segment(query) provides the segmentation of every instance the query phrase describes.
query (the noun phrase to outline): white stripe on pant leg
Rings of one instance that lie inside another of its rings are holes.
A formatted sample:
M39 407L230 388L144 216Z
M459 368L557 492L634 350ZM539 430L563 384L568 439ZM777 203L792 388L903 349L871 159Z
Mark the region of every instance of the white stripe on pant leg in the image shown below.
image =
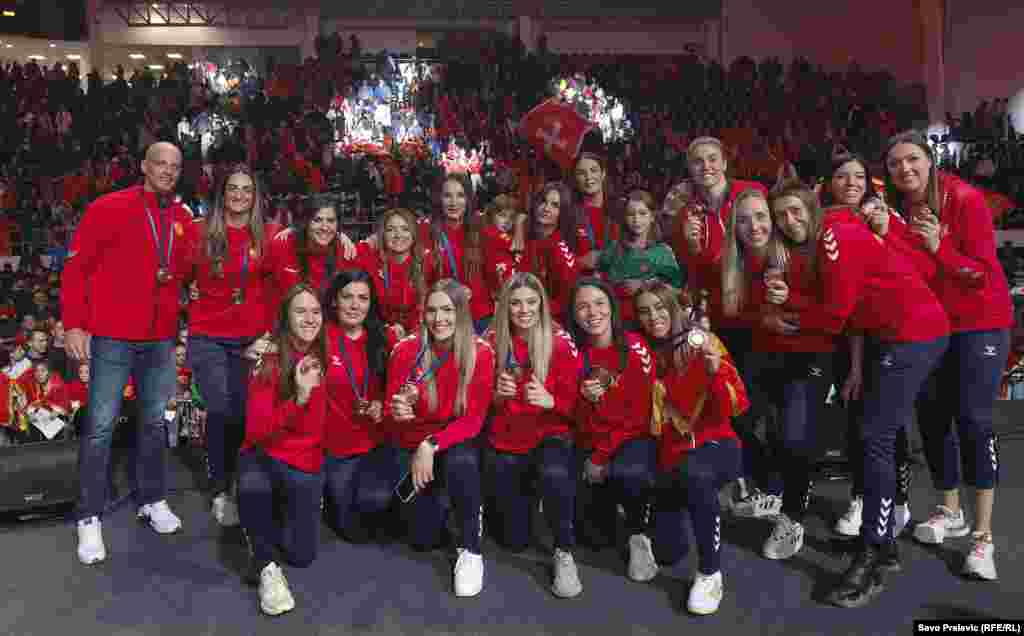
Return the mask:
M879 514L876 531L879 537L885 537L888 525L889 517L892 510L892 506L893 500L890 498L882 498L880 504Z
M715 523L713 539L713 548L715 552L718 552L720 548L721 536L721 516L716 515L715 519Z

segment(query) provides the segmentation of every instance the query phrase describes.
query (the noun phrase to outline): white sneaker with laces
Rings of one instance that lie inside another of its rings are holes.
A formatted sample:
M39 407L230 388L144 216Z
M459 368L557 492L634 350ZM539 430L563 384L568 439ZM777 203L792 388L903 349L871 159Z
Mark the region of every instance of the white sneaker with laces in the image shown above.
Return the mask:
M211 511L217 523L222 527L233 527L239 525L238 509L234 499L228 492L223 492L215 496L212 502Z
M80 562L84 564L89 565L101 562L106 559L106 551L102 536L101 522L97 515L77 521L78 546L77 552Z
M965 521L962 508L955 513L945 506L939 505L926 522L918 524L914 530L914 538L925 544L941 544L946 537L964 537L971 531Z
M578 574L578 570L571 553L561 549L556 549L553 556L553 563L554 575L551 589L554 595L561 598L572 598L578 596L583 590Z
M718 609L723 596L723 580L720 570L711 575L702 574L698 570L688 595L687 608L692 614L707 615L715 613Z
M756 490L739 501L733 503L732 508L733 514L738 517L753 518L759 518L775 516L780 513L782 502L782 497L765 493L759 490Z
M482 591L484 572L484 566L481 554L472 553L463 548L459 548L457 560L454 569L454 590L457 597L475 597Z
M160 534L170 534L176 532L181 529L181 521L170 509L165 499L150 504L146 504L139 507L137 515L138 519L147 521L154 531Z
M276 616L294 609L295 603L286 579L280 567L276 563L271 562L261 570L259 589L260 608L263 613L272 616Z
M895 537L899 537L905 530L911 519L911 514L908 503L895 506L893 515L893 531Z
M990 534L984 534L974 533L972 547L965 560L963 571L964 575L973 578L984 580L998 580L994 560L994 545Z
M853 537L859 536L860 530L862 524L863 498L858 496L851 499L849 507L845 513L838 519L834 530L839 534L844 536Z
M651 540L646 535L640 534L631 535L628 542L629 552L629 562L627 570L628 577L633 581L642 582L647 582L653 579L657 575L659 567L654 557Z
M780 560L791 558L802 548L804 541L804 528L802 524L794 521L784 514L780 514L776 519L772 532L763 546L763 553L766 558Z

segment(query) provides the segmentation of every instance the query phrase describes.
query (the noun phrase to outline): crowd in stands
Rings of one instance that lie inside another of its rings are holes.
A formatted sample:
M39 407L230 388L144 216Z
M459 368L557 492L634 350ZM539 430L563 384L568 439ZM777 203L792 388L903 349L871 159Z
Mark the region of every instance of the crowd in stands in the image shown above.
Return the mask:
M370 224L377 202L399 203L418 211L427 208L429 187L441 169L438 155L454 145L481 153L477 198L485 203L501 193L518 193L522 207L540 183L566 175L516 136L515 125L524 113L550 95L556 78L584 76L625 103L633 135L604 144L595 133L583 143L607 156L611 192L645 188L659 201L687 172L682 156L691 140L709 134L725 142L733 176L770 185L791 168L807 183L825 177L834 152L845 148L876 159L888 136L925 119L922 100L898 86L892 76L851 65L845 72L828 72L800 58L786 68L777 58L738 59L727 68L693 54L673 56L559 55L545 49L528 55L517 42L501 38L451 37L438 47L434 64L423 67L410 100L415 111L427 113L422 130L433 142L426 157L404 155L397 162L377 161L378 157L338 153L337 131L346 125L329 114L340 98L397 75L395 55L364 55L357 38L335 34L317 40L317 55L297 66L271 63L262 78L245 65L221 74L218 87L197 67L176 63L166 73L118 68L114 81L105 82L95 70L82 81L77 65L0 62L0 305L0 328L7 374L21 384L21 399L50 405L52 413L72 413L83 402L79 368L65 357L58 302L61 260L85 206L98 196L138 182L140 152L158 139L176 139L186 153L180 190L196 214L203 212L215 180L233 163L246 162L264 175L272 220L288 225L303 195L325 191L361 194L349 212L343 205L343 225ZM1015 228L1024 217L1024 148L1010 122L1006 99L997 99L961 116L948 115L950 130L934 138L945 168L1008 198L1002 223ZM1012 285L1020 257L1009 248L1001 256ZM186 370L182 373L181 403L192 404ZM36 370L38 361L47 361L49 374Z

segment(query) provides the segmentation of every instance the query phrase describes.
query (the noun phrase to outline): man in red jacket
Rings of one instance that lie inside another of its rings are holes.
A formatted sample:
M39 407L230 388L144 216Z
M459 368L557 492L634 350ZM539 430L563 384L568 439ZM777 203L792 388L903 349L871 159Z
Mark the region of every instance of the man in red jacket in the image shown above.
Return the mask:
M166 504L163 420L164 410L175 389L174 338L176 334L178 296L187 263L183 247L184 229L192 217L173 194L183 164L179 148L164 142L151 145L141 165L145 183L103 196L89 206L72 242L65 266L62 291L67 353L79 360L90 360L89 409L81 436L79 461L80 493L77 528L79 560L88 565L107 558L99 520L107 499L107 479L113 427L121 408L123 391L130 376L137 385L139 422L135 497L139 505L138 515L160 534L177 532L182 524Z

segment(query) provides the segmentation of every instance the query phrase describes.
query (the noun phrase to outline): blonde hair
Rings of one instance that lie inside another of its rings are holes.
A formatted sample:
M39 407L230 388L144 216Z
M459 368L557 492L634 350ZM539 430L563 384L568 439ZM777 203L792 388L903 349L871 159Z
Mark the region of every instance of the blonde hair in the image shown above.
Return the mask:
M512 337L510 321L510 306L512 293L521 288L527 288L537 293L540 299L540 318L526 336L528 346L530 365L539 382L543 384L546 380L553 348L553 335L554 324L551 316L549 300L540 281L534 274L526 272L518 272L508 279L501 289L495 313L494 326L496 349L496 362L499 372L508 359L512 346Z
M457 416L465 415L468 404L468 390L475 370L476 360L476 339L469 305L471 294L469 288L452 279L441 279L430 287L427 296L437 292L445 294L452 302L455 307L456 316L452 350L459 378L453 413ZM426 312L421 325L420 336L421 345L424 349L423 366L429 370L437 360L431 345L432 339L426 321ZM435 373L426 380L429 411L436 411L438 404L438 400Z
M747 189L738 195L733 205L731 214L726 225L722 258L722 309L726 316L737 316L743 309L750 287L750 276L746 254L736 235L736 228L738 212L747 201L758 200L763 202L771 215L771 209L767 198L759 189ZM781 246L774 240L769 243L769 259L777 259ZM775 234L773 221L773 235Z

